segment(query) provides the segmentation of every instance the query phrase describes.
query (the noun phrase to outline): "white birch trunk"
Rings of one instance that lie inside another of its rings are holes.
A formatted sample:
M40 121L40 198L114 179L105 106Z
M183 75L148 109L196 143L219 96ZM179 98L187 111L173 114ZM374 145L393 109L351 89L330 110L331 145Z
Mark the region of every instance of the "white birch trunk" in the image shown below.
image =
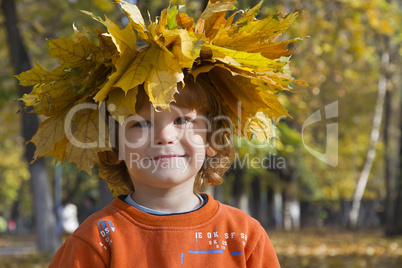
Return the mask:
M378 84L378 94L373 121L373 125L371 133L370 144L365 163L356 187L354 194L352 206L349 216L349 224L352 229L356 229L357 227L361 201L365 190L371 169L375 158L376 150L376 146L379 139L380 129L382 118L384 106L384 102L386 91L387 78L386 75L386 70L389 63L389 55L388 51L383 51L381 59L381 75Z

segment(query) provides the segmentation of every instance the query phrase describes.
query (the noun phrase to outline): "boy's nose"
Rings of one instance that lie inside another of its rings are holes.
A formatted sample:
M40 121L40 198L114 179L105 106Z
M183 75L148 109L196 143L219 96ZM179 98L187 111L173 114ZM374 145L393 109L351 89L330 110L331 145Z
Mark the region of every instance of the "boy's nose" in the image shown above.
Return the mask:
M160 145L164 145L175 144L178 138L178 132L174 127L170 125L165 125L167 126L162 126L158 129L154 129L156 130L155 137L155 144Z

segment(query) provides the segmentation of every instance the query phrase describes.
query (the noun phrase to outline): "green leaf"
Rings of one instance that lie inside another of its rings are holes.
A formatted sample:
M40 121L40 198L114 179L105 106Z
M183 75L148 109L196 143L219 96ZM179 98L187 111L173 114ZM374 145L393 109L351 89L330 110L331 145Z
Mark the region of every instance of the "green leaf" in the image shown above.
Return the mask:
M168 28L168 29L173 30L171 29L176 29L178 26L176 19L177 13L178 15L178 10L176 6L173 6L168 12L167 24Z

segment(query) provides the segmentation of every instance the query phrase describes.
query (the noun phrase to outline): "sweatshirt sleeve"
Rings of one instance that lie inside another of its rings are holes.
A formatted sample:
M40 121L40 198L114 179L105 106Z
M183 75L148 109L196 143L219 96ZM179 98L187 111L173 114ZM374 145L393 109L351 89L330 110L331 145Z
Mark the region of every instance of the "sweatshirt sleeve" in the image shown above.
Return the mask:
M247 267L258 268L280 268L280 265L277 256L269 238L265 230L261 226L261 234L259 239L256 245L248 259L246 263Z
M80 267L106 267L104 262L96 250L90 245L86 242L80 238L71 235L62 246L56 253L51 262L48 268L65 267L77 268Z

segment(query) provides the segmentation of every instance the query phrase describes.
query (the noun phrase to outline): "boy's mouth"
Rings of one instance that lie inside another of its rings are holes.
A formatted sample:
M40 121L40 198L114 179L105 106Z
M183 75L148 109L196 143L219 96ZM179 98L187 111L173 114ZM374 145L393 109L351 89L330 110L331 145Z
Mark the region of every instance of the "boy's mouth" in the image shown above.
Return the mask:
M159 155L149 158L150 160L157 161L166 161L176 159L178 158L185 157L185 155L179 155L173 154L171 155Z

